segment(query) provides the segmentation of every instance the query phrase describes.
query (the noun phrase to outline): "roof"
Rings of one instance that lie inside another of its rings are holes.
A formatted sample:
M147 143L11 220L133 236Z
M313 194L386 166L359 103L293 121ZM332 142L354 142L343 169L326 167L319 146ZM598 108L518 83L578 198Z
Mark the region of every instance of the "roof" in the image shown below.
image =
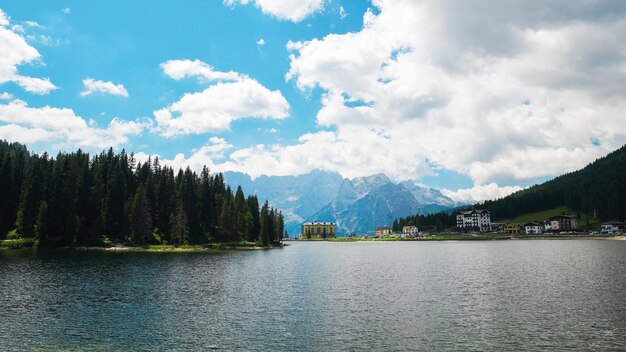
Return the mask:
M602 225L626 225L626 223L620 221L614 220L612 221L610 221L602 223Z
M564 214L562 215L558 215L550 218L550 220L567 219L577 218L576 217L575 215L568 214Z
M491 213L487 210L479 209L475 210L467 211L461 211L460 210L459 215L465 215L482 214L489 214Z
M403 229L405 229L418 228L416 226L403 226Z
M332 226L336 225L335 223L331 222L306 222L302 224L305 225L334 225Z

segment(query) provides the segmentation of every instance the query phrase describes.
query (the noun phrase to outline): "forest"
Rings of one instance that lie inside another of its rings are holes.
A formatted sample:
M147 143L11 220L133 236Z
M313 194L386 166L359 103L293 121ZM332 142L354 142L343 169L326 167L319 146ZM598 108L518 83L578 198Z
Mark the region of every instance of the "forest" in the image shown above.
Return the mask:
M223 174L212 174L205 166L199 175L188 168L177 170L160 164L158 157L141 163L123 150L117 154L110 149L92 157L81 150L71 153L60 153L54 158L45 153L40 155L29 152L25 145L0 141L0 238L34 238L40 247L71 247L80 246L168 244L172 245L193 244L255 242L261 245L278 244L284 235L284 219L281 212L271 207L267 201L260 205L256 195L245 196L240 186L234 191L224 183Z
M514 218L524 214L533 213L565 206L571 211L578 215L585 214L593 215L601 221L618 220L626 220L626 145L619 149L597 160L580 170L562 175L542 184L533 186L500 199L487 201L473 205L473 209L486 209L490 211L492 221ZM409 225L421 226L428 225L435 225L439 230L456 226L455 213L459 210L466 210L459 208L450 211L429 215L416 215L398 219L394 223L394 230L401 230L402 226Z
M488 201L474 207L490 210L492 219L507 219L516 217L520 215L551 209L561 206L565 206L572 212L579 214L591 214L603 221L626 219L626 146L623 147L597 160L580 170L563 175L542 184L515 193L501 199Z
M438 232L456 226L456 211L461 210L465 210L468 208L467 207L446 211L433 214L423 215L418 214L411 216L404 217L394 220L392 228L395 233L401 233L404 226L435 226Z

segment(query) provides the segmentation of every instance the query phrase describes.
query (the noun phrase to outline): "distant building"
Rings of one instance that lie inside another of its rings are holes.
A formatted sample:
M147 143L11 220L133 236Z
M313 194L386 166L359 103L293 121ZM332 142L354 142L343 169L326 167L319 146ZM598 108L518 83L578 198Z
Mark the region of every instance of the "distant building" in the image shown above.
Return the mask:
M550 230L571 230L576 228L577 224L577 220L575 215L563 214L565 215L560 215L549 218L550 224Z
M332 222L307 222L302 224L302 230L300 238L303 239L317 239L334 238L336 234L336 224Z
M511 234L518 234L521 232L521 228L520 224L512 223L511 224L507 224L504 228L504 233Z
M491 223L490 226L490 231L493 232L501 233L504 232L504 227L505 229L506 224L502 223Z
M404 226L402 230L402 233L403 237L413 237L418 235L419 233L418 228L415 226Z
M524 231L526 235L540 234L542 233L544 228L543 224L542 224L538 222L531 222L524 225Z
M392 232L392 228L390 227L378 227L376 230L376 236L387 236L391 234Z
M543 221L544 232L549 231L553 228L551 226L551 222L550 220L547 220Z
M457 214L457 227L462 230L473 231L486 232L490 231L491 225L490 212L487 210L472 210L470 211L462 211Z
M601 232L603 233L607 233L612 234L621 233L626 231L626 223L619 221L608 221L610 222L606 222L601 225Z

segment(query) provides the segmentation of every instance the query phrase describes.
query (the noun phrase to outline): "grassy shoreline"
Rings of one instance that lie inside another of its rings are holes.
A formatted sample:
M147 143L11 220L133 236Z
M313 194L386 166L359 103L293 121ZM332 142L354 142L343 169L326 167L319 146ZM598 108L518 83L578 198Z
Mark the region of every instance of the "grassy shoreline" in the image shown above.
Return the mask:
M596 235L543 235L539 236L535 235L524 235L512 236L508 234L487 234L465 235L450 234L450 235L427 236L422 238L381 238L359 237L339 237L325 240L328 242L384 242L403 241L407 242L416 241L477 241L500 240L573 240L577 239L600 240L626 240L626 236ZM297 240L306 242L310 240Z
M48 248L42 248L38 246L38 241L31 238L25 238L23 239L0 240L0 250L23 249L63 250L90 251L125 252L191 252L214 251L239 251L262 250L281 248L286 244L272 244L265 246L252 242L226 243L211 243L199 245L156 245L134 246L127 245L105 246L83 246L69 247L71 246Z

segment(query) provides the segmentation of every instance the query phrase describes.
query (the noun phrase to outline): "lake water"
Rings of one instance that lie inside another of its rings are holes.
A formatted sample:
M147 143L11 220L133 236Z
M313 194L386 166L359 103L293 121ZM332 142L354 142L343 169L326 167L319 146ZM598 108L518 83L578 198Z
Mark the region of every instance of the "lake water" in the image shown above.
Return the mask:
M437 242L290 243L287 248L264 251L213 253L164 253L42 252L0 251L0 351L54 350L151 351L257 350L262 351L335 351L456 350L460 351L545 350L626 350L626 241L561 240Z

